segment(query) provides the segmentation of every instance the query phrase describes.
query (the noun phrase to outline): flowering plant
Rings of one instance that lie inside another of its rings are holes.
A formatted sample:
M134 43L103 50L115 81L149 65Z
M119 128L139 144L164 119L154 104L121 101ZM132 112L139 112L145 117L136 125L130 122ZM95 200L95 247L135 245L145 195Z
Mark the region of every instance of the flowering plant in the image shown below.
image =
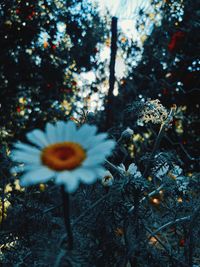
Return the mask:
M104 163L105 157L109 155L114 147L116 143L112 140L107 139L107 133L96 134L98 127L85 124L77 130L75 123L71 121L67 122L59 121L54 125L49 123L46 124L45 132L38 129L33 130L27 134L27 139L35 146L19 142L14 145L15 149L12 151L11 156L14 161L24 164L22 168L18 168L17 172L23 172L20 182L22 186L27 186L46 182L54 178L56 184L64 185L66 191L73 192L77 189L80 182L87 184L93 183L106 171L102 165Z

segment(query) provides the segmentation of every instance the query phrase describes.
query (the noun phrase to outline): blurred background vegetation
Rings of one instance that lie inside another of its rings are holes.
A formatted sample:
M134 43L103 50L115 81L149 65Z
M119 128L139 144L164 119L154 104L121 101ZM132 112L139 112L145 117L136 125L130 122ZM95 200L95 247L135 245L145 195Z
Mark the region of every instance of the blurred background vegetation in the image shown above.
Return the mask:
M199 149L200 145L199 104L200 95L199 91L200 49L199 20L200 12L197 0L157 0L145 1L121 0L115 1L53 0L0 1L0 109L1 113L0 128L1 155L0 202L0 261L3 266L117 266L121 267L126 266L200 266L198 236L200 234L198 210L200 189L199 184ZM65 231L63 223L61 202L59 190L52 184L35 186L27 189L21 188L19 184L19 177L10 174L9 170L12 166L9 156L13 141L24 140L26 132L35 128L43 128L46 122L71 119L79 123L85 122L98 125L99 129L108 131L111 137L118 140L125 129L130 126L134 132L131 138L120 143L111 160L115 164L125 163L126 168L132 161L136 162L142 172L153 147L160 125L148 124L138 124L138 117L144 107L144 103L150 99L159 99L168 110L175 103L178 109L156 153L160 156L152 162L152 167L139 190L136 185L131 185L128 189L125 181L116 175L116 183L108 190L100 183L87 187L82 185L72 197L72 222L76 245L74 252L66 252L63 240ZM157 187L151 181L156 166L160 166L160 162L166 162L171 166L179 165L184 171L184 175L190 181L187 194L180 193L171 180L164 192L158 193L154 199L149 199L138 213L137 221L134 216L127 219L127 212L131 203L137 202L133 196L141 197ZM112 17L117 17L117 48L115 62L115 79L114 88L109 88L109 69L112 38L111 31ZM157 239L150 233L167 222L175 220L180 216L194 215L188 223L172 227ZM130 251L125 232L129 233L130 229L134 229L133 241L134 245ZM107 194L109 195L91 209L92 205ZM79 217L86 209L90 209L85 216ZM111 98L107 98L110 89Z

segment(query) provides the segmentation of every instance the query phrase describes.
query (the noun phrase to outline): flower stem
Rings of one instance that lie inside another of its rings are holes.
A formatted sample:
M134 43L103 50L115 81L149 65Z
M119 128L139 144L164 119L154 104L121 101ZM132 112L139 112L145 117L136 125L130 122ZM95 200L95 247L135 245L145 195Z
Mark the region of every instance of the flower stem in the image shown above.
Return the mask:
M70 209L69 205L70 207L69 198L69 194L65 191L64 186L61 186L61 190L63 205L63 216L65 224L66 231L68 236L68 246L69 250L72 250L73 248L73 237L70 221Z

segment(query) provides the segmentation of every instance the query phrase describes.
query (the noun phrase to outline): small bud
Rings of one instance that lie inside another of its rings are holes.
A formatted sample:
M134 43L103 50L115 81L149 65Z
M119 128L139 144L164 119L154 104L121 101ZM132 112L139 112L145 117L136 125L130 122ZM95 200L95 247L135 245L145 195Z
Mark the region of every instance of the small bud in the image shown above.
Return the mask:
M46 187L46 185L44 184L39 184L39 189L41 192L45 191Z
M110 171L106 171L104 174L103 178L102 179L102 185L106 187L109 187L113 185L114 179L114 178Z
M116 236L120 237L124 235L124 230L121 228L116 228L115 232Z
M134 132L131 128L127 127L127 129L122 132L120 140L121 139L130 139L132 136Z

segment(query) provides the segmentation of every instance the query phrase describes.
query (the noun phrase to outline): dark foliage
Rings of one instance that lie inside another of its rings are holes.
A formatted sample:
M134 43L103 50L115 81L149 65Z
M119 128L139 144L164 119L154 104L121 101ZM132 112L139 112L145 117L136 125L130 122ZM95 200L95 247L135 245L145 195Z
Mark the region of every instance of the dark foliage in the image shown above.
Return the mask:
M200 226L199 122L199 13L197 0L174 1L166 0L160 8L162 16L161 24L155 27L144 43L143 49L132 41L117 42L127 54L127 65L142 53L142 56L136 67L129 66L129 75L119 81L119 96L111 96L113 119L106 130L117 143L112 155L105 163L113 182L107 187L103 181L88 186L81 184L77 191L70 195L70 221L73 234L73 250L69 249L70 233L66 231L63 215L62 190L52 182L23 188L19 185L20 176L11 174L10 170L14 165L9 156L13 144L17 140L25 141L26 132L36 128L44 129L45 123L60 120L69 120L78 105L79 99L77 81L73 78L72 70L78 75L82 72L99 69L102 77L93 84L90 94L98 92L100 82L106 80L103 63L98 67L94 58L97 51L97 43L103 42L107 33L107 26L91 4L81 0L59 1L13 1L9 0L1 2L0 13L0 41L1 45L0 66L1 84L0 82L1 120L0 139L1 143L0 160L0 261L3 266L26 266L119 267L175 267L200 267L200 247L199 242ZM83 110L74 120L80 125L85 123L96 124L100 130L105 129L106 110L94 113ZM66 26L63 39L57 42L58 22ZM138 24L138 30L149 15L140 9ZM71 106L67 114L59 105L65 99ZM48 32L48 39L39 41L42 32ZM152 0L152 6L161 2ZM105 98L105 102L109 107L109 99Z

